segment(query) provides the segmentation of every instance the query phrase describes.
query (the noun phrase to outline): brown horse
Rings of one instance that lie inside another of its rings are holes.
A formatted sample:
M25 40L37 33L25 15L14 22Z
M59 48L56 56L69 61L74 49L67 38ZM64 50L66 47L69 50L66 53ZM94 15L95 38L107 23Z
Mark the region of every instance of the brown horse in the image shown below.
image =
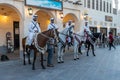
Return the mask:
M58 37L58 33L57 29L51 29L46 31L45 31L38 34L35 38L35 39L37 39L32 42L35 44L30 46L26 45L26 37L22 39L23 54L23 61L24 65L26 65L25 58L25 53L27 53L28 59L29 64L31 64L30 57L30 50L33 49L34 51L34 56L33 60L32 69L35 70L35 63L38 50L41 54L41 65L44 70L45 68L45 67L43 63L43 56L44 52L48 49L45 49L43 53L40 49L44 49L42 48L46 47L46 44L50 38L54 38L57 39ZM36 47L35 43L37 42L38 47ZM38 49L39 46L39 51Z

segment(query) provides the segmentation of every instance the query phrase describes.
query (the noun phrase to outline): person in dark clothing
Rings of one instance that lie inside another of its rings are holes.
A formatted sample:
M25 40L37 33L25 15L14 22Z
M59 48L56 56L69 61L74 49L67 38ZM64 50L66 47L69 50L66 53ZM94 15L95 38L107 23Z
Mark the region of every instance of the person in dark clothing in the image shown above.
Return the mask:
M112 46L115 50L116 48L113 44L114 39L113 36L112 32L109 32L109 49L110 51Z

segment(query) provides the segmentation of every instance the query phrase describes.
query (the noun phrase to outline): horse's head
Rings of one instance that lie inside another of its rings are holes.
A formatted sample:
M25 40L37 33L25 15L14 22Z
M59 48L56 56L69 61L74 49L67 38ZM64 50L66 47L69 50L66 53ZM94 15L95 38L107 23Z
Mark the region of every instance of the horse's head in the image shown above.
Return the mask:
M50 30L49 36L50 34L50 37L54 38L58 43L58 35L59 33L57 29L50 29L49 32Z
M101 33L93 33L93 37L94 35L93 39L94 41L99 38L101 37Z

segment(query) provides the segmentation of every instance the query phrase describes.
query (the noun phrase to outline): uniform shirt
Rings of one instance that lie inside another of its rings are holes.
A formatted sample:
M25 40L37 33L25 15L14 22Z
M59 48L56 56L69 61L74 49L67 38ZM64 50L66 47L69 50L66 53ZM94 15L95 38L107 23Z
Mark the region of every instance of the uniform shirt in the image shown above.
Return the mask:
M47 30L55 28L56 29L59 27L55 24L54 23L50 23L48 26Z
M75 33L74 32L74 30L72 26L73 25L68 25L68 22L65 28L69 28L72 27L70 31L71 32Z
M29 32L33 33L37 33L36 32L38 33L42 31L41 30L38 23L37 22L33 20L30 24L29 27Z
M84 26L84 33L86 31L90 36L92 34L88 26Z

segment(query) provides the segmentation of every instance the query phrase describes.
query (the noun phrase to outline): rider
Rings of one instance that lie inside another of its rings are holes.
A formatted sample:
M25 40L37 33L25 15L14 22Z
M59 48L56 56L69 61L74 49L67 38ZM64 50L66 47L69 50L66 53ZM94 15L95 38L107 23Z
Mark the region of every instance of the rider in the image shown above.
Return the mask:
M33 41L33 39L35 35L35 33L37 33L41 32L41 30L39 24L37 22L38 16L37 15L33 15L32 20L30 23L30 25L28 27L29 34L28 35L26 43L27 45L31 46L31 45Z
M54 50L54 39L50 39L48 45L48 49L47 50L48 54L47 65L49 67L54 67L54 66L52 62ZM48 30L51 29L58 29L58 27L54 22L54 18L51 18L50 20L50 24L48 26Z
M74 23L73 25L72 20L69 20L66 26L67 29L68 27L68 32L69 36L67 37L68 45L70 45L71 47L73 40L72 33L74 33Z
M93 36L88 25L88 22L85 22L84 31L85 41L88 41L90 36L91 38Z

